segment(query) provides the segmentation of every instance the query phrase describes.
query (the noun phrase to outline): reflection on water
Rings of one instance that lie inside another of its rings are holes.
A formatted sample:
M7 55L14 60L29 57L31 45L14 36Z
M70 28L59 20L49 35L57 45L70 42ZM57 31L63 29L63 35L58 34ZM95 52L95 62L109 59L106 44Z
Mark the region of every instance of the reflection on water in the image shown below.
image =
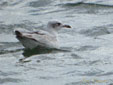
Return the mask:
M33 55L47 54L52 53L65 52L71 52L71 51L64 49L56 49L52 48L54 49L50 48L46 48L41 46L39 46L33 49L24 49L23 55L25 56L23 57L29 57Z
M36 47L38 48L30 49L25 49L23 53L24 57L29 57L33 55L39 54L43 54L50 53L55 49L49 49L41 47Z

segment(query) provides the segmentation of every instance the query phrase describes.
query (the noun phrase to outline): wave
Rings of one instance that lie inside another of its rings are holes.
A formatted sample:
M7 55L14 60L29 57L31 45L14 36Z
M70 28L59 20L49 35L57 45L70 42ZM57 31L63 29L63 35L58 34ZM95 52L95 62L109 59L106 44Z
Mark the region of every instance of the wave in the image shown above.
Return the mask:
M73 6L84 5L82 4L87 5L89 5L92 6L90 5L95 6L108 7L113 7L113 2L109 4L108 2L108 4L106 3L93 2L87 2L83 1L79 1L77 2L67 2L62 4L62 5L67 6Z

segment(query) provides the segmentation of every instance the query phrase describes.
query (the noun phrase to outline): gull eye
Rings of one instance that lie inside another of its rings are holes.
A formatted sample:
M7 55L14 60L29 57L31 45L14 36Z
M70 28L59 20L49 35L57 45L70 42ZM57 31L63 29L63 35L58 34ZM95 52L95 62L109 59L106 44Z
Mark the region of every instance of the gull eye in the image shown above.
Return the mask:
M61 24L62 23L57 23L57 26L60 26Z
M59 23L53 23L52 26L53 28L58 27L62 24L58 22Z

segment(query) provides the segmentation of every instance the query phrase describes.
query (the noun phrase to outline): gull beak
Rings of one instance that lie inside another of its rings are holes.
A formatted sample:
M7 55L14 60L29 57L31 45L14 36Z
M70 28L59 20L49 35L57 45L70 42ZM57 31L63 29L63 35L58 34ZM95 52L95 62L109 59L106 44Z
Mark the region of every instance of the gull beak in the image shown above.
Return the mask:
M64 25L61 27L70 28L72 27L69 25Z

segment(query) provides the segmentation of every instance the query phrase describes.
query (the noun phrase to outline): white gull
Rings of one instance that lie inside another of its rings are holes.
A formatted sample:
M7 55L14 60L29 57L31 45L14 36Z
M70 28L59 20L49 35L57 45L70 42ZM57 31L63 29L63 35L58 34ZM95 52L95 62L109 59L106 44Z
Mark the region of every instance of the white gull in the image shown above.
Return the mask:
M50 21L49 23L48 21L47 27L46 25L47 31L40 30L38 31L28 32L24 32L17 30L15 30L16 37L23 45L26 49L31 49L35 48L39 46L39 47L50 48L54 48L59 49L60 48L57 37L58 31L62 28L70 28L72 27L68 25L64 25L60 22L56 21Z

